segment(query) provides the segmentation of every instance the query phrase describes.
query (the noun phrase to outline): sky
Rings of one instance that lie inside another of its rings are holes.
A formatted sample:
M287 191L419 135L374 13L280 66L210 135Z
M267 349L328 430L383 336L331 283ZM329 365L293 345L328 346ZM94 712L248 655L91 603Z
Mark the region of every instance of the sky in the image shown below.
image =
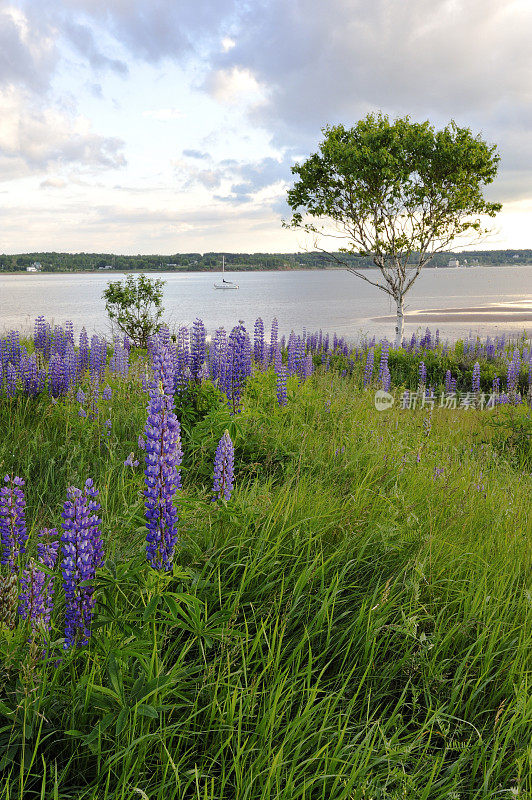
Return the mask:
M371 111L429 121L440 128L453 119L497 145L501 158L499 173L486 195L504 205L483 248L532 248L532 2L526 0L177 0L23 0L0 3L0 251L6 253L40 251L143 253L218 252L293 252L310 247L303 234L281 228L281 220L290 216L285 197L292 180L291 166L317 149L325 124L342 123L349 126Z

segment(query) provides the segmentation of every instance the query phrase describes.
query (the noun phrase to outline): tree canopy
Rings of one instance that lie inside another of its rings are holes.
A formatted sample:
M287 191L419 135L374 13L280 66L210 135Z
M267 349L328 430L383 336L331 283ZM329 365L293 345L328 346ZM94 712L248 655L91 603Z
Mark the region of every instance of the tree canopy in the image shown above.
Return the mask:
M483 188L494 180L500 158L495 146L452 122L441 130L436 130L428 121L417 123L406 117L391 122L386 115L370 114L351 128L339 125L325 127L319 151L291 169L298 179L288 193L288 204L294 213L287 227L299 228L313 234L345 239L345 244L339 251L371 258L381 275L375 279L349 265L350 271L392 296L402 317L403 299L424 266L437 253L448 250L452 241L469 233L478 238L484 231L481 216L494 217L502 204L485 200Z
M118 281L110 281L103 293L103 298L106 302L106 310L111 321L139 347L146 347L149 337L160 328L160 318L163 312L162 302L164 279L148 279L145 275L141 274L136 276L130 275L122 282Z

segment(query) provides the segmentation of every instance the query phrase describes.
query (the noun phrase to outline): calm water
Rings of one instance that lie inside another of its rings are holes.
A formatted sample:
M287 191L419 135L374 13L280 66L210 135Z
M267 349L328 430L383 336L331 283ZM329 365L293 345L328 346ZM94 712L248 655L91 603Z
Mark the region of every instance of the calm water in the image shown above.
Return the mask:
M210 331L221 325L229 328L241 319L251 328L257 316L262 316L267 327L274 316L278 318L281 331L322 329L355 339L362 333L392 336L393 322L383 317L395 311L385 294L345 271L312 271L239 273L232 275L241 287L235 291L214 290L213 283L222 276L214 273L162 274L167 283L164 292L165 318L170 325L191 324L197 316L201 317ZM532 331L532 267L509 266L493 268L443 269L423 271L407 298L407 313L422 310L475 308L475 312L452 314L451 320L432 319L405 323L408 334L427 325L450 337L466 334L470 331L481 333ZM0 331L32 328L34 318L41 313L58 325L70 318L78 331L84 325L88 332L106 334L110 332L101 296L110 274L22 274L0 277ZM507 309L491 322L489 317L500 305ZM114 281L124 276L112 274Z

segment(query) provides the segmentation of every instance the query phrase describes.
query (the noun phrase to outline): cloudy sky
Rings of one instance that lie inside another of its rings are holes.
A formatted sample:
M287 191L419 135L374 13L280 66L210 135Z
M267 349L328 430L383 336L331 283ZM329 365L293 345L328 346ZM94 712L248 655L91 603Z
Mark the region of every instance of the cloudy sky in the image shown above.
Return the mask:
M532 247L532 0L147 0L0 0L0 252L39 250L168 253L217 250L248 251L291 251L305 248L303 236L281 229L291 164L315 150L325 123L353 124L370 110L430 120L440 127L452 118L498 144L502 158L498 177L488 196L505 204L487 247Z

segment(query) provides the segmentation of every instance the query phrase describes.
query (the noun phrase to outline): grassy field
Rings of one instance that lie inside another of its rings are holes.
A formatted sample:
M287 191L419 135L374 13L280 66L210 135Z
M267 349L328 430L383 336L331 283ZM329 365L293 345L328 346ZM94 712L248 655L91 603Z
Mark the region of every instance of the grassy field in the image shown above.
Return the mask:
M136 441L145 424L147 398L137 378L108 380L114 392L93 421L79 417L76 401L20 398L0 401L0 471L25 478L28 529L59 527L67 486L92 478L100 491L107 559L99 574L93 635L88 647L61 651L61 604L54 613L53 641L45 661L28 646L25 628L0 631L0 799L189 800L460 800L532 797L531 580L532 550L530 408L505 406L490 410L375 410L373 390L363 391L360 362L351 376L319 368L303 385L289 378L287 407L277 406L274 372L255 374L246 385L243 413L232 417L207 383L194 404L178 409L183 432L183 490L179 494L180 536L173 575L159 575L144 560L143 460ZM235 444L235 491L227 506L211 502L213 455L225 428ZM132 450L141 463L136 469L123 463ZM103 422L112 419L108 437Z

